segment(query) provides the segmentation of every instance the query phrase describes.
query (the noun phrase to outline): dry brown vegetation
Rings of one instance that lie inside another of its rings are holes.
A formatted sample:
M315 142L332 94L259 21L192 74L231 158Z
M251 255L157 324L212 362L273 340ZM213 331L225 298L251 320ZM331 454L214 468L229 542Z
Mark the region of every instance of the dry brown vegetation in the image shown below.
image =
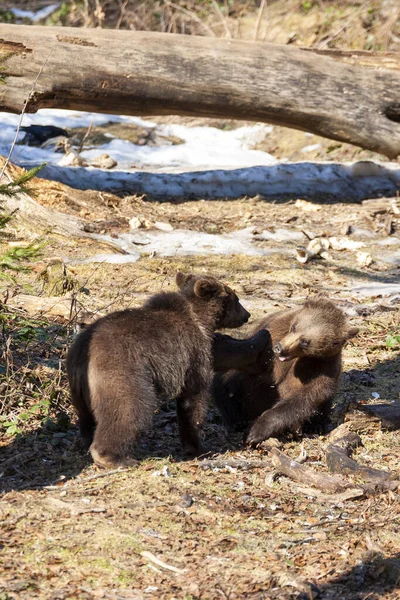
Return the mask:
M179 269L209 272L235 286L255 319L272 310L301 302L307 295L323 291L354 315L350 321L361 326L362 334L345 349L343 382L335 406L335 424L343 420L346 410L364 445L353 455L359 463L397 473L400 454L397 432L382 431L379 423L350 409L358 402L371 402L376 392L384 402L397 400L400 381L397 349L388 347L386 338L399 332L399 309L382 299L361 301L350 290L353 284L372 281L396 282L399 270L381 262L378 247L370 244L377 261L369 268L355 267L353 253L336 251L329 260L319 260L301 267L294 259L294 242L258 242L262 247L279 250L266 257L145 257L133 265L65 265L56 256L68 260L98 253L98 244L50 236L42 257L32 265L34 270L17 273L13 281L3 282L1 290L9 296L2 310L3 361L2 388L3 433L1 437L2 541L0 588L5 599L110 598L214 599L219 598L316 598L331 599L398 598L398 491L371 492L355 500L331 495L278 476L268 445L252 452L242 447L240 435L226 433L215 410L211 410L205 431L205 441L212 453L212 461L181 461L173 404L164 405L155 416L154 430L137 449L142 462L138 469L105 473L96 469L82 451L68 394L62 359L72 331L64 317L54 321L15 308L12 295L21 291L45 297L64 292L71 302L75 296L87 311L107 311L141 303L148 294L173 287L174 274ZM119 198L94 192L73 192L64 186L36 180L37 200L54 206L54 193L61 209L78 215L85 205L85 216L93 227L116 234L126 228L126 219L137 215L149 226L156 221L169 221L173 226L203 231L226 232L253 224L261 230L285 228L337 235L351 224L375 230L379 239L385 239L384 224L386 214L363 205L326 204L308 212L290 202L271 204L261 198L181 203L157 203L134 197ZM283 441L281 451L295 459L305 449L305 466L326 474L325 451L330 440L316 436ZM8 235L29 237L29 230L18 227ZM346 477L352 488L360 484L355 478ZM398 231L398 217L393 215L394 234ZM125 216L120 223L110 222L118 215Z
M238 38L323 48L378 50L398 50L400 42L400 8L396 0L341 0L334 2L327 0L271 0L187 0L174 2L170 0L89 0L77 1L66 1L49 17L45 20L46 24L58 24L76 26L104 27ZM34 10L53 3L49 0L20 0L17 7ZM0 11L0 20L16 20L8 10L17 3L5 0Z

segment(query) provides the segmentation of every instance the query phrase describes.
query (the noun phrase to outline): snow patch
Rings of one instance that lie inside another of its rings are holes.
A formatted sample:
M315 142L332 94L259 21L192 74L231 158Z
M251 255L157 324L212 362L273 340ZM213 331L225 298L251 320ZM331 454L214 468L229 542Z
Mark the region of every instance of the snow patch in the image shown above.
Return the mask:
M42 109L32 115L24 114L23 124L54 125L71 131L75 128L100 125L109 122L138 125L157 132L160 138L174 136L181 138L184 143L154 147L139 145L114 137L101 146L82 152L82 157L90 161L105 153L117 161L117 168L106 170L90 167L61 166L62 156L49 147L45 149L21 144L15 146L12 161L28 168L46 162L47 166L41 172L41 177L58 181L79 189L145 194L160 200L172 198L231 198L260 195L269 198L305 198L320 199L331 198L354 201L381 196L394 196L400 186L400 169L398 163L379 164L367 161L351 164L305 162L289 163L277 160L268 153L251 148L271 132L272 127L259 124L226 131L211 127L188 127L176 124L164 125L136 117L110 115L53 109ZM7 156L15 134L19 116L0 112L0 155Z
M36 11L33 11L15 8L10 8L10 12L16 17L21 19L25 18L29 19L33 22L37 22L50 16L60 5L60 3L55 3L57 4L50 5L42 8Z
M351 288L351 292L359 295L365 297L390 296L396 294L400 294L400 284L386 283L372 283L362 286L358 286Z

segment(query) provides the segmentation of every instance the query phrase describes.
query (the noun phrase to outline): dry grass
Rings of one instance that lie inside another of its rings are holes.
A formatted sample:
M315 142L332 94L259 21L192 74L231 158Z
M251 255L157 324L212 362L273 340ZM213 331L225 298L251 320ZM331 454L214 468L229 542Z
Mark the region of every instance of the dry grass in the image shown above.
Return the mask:
M396 0L343 0L333 3L326 0L295 0L266 2L258 0L187 0L174 2L170 0L94 0L74 1L65 2L46 20L46 24L54 24L143 30L257 40L279 43L290 43L321 48L348 48L370 50L398 50L400 43L400 9ZM45 0L27 1L17 3L21 7L32 9L48 4ZM0 20L13 20L12 14L6 10L15 4L7 0L0 12Z
M209 600L221 599L306 599L317 596L322 599L364 600L368 598L398 598L398 522L400 517L397 492L378 493L358 500L330 501L309 496L284 476L273 481L274 468L266 447L251 451L243 448L240 434L227 434L216 412L211 409L205 429L205 442L222 465L234 457L246 467L205 467L201 461L182 461L172 402L165 405L155 414L153 433L144 438L137 451L142 461L138 469L106 473L96 470L82 450L68 393L63 363L69 333L66 325L1 306L4 369L0 374L2 417L0 483L4 492L1 507L2 559L0 598L10 600L122 599ZM362 309L351 321L363 328L360 336L345 348L343 382L336 400L334 419L340 419L355 402L371 402L375 392L385 401L396 400L400 383L397 349L387 347L386 338L400 329L399 313L384 300L369 301L370 311L347 291L352 282L394 281L398 271L378 261L367 269L355 268L352 253L333 252L331 259L300 267L291 254L278 253L263 257L146 257L132 265L68 265L67 278L74 281L73 293L84 287L78 296L87 310L111 310L141 303L147 295L161 289L171 289L176 270L210 271L235 287L251 311L253 321L270 310L299 303L307 294L327 290L340 306ZM308 213L290 203L272 204L258 198L229 202L151 203L139 198L124 198L102 204L97 193L87 192L75 197L76 205L67 204L68 189L60 185L56 190L64 209L76 214L85 203L91 222L100 221L107 232L107 223L119 210L127 217L141 215L151 223L158 220L205 231L211 222L222 232L252 224L262 230L273 226L337 235L350 223L382 231L383 216L356 204L324 204L322 210ZM14 282L1 281L1 291L11 294L28 286L30 293L49 295L65 274L65 269L43 270L47 257L79 258L99 252L94 244L49 237L39 269L15 274ZM397 432L384 432L374 420L365 420L360 431L364 446L354 456L362 464L397 472L400 455ZM308 466L325 473L325 437L307 437L302 440L284 439L283 452L295 458L304 444ZM54 201L49 184L36 181L38 199L50 206ZM149 552L180 572L156 564L142 552ZM265 248L278 243L260 242ZM294 249L289 242L280 249ZM28 234L17 228L16 235Z
M69 397L63 362L70 334L68 325L17 310L6 303L0 305L2 356L0 371L0 483L3 493L0 511L0 600L131 600L135 599L195 600L238 599L263 600L362 600L399 599L399 506L397 490L345 502L326 501L303 493L286 477L272 478L274 468L266 447L251 451L242 447L240 436L226 433L216 412L211 409L205 430L205 442L219 460L240 459L246 467L204 468L203 462L181 460L173 403L162 406L155 416L154 430L137 449L142 462L136 470L98 472L82 450ZM386 402L398 399L400 384L398 349L387 347L387 335L399 334L400 313L384 299L369 299L366 307L348 291L353 283L398 281L398 269L381 261L385 247L367 246L377 260L370 268L358 268L351 253L332 252L332 259L299 266L293 256L294 243L259 242L262 247L291 251L260 257L145 257L133 265L70 265L60 271L46 267L46 258L79 259L99 252L94 242L48 237L42 263L0 282L2 301L23 290L33 294L52 295L66 273L79 297L86 309L107 311L141 303L148 294L172 287L176 270L209 271L234 286L252 313L253 321L269 311L301 302L309 293L328 292L340 306L354 310L353 322L363 328L360 336L345 348L343 383L336 399L334 418L339 421L356 402L371 402L374 394ZM245 38L312 46L387 49L399 49L398 2L302 1L241 2L88 0L84 2L66 2L47 22L51 24L102 26ZM87 218L91 226L115 235L127 229L130 217L139 216L150 222L167 221L176 227L212 232L227 232L251 225L261 230L280 227L341 236L349 224L383 233L385 216L352 204L324 204L320 212L304 213L291 203L271 204L260 198L223 202L164 204L148 202L141 198L73 191L55 182L36 182L38 202ZM397 432L383 431L374 420L364 420L360 432L364 446L354 456L360 463L397 473L400 456ZM325 437L284 440L283 451L295 459L303 445L307 455L306 465L325 473ZM13 224L9 234L25 239L31 233ZM180 572L155 564L143 551L149 552ZM30 8L46 4L27 0L18 4ZM339 158L336 148L323 150Z

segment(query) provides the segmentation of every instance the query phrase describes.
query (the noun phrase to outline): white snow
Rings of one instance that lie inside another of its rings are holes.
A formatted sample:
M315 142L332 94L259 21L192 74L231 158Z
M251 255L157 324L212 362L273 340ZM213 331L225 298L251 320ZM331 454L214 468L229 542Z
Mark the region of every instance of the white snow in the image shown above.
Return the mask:
M358 295L365 297L390 296L396 294L400 294L400 284L390 283L373 283L351 288L351 292Z
M10 8L10 12L11 12L18 18L25 18L29 19L33 22L36 22L46 18L54 12L60 5L60 3L56 3L42 8L37 11L33 11L15 8Z
M400 167L398 163L339 163L307 162L288 163L284 160L279 161L269 154L252 148L259 141L265 138L273 128L262 123L226 131L206 126L190 127L174 124L166 125L135 117L110 115L53 109L43 109L34 114L24 114L23 124L55 125L69 130L112 122L141 125L161 137L175 136L184 140L183 144L168 144L155 147L139 145L110 136L110 141L98 147L84 151L80 154L87 162L105 153L118 162L114 169L106 170L90 167L60 166L63 155L52 150L17 144L12 155L12 162L29 167L45 162L47 166L41 171L41 177L57 180L76 188L146 194L157 199L180 198L217 198L261 195L269 198L280 197L321 199L328 197L351 200L395 195L400 183ZM7 156L15 134L19 116L0 112L0 155ZM26 134L21 132L19 140Z
M24 115L23 126L36 125L53 125L66 129L101 125L108 122L135 124L157 132L160 136L175 136L184 140L183 144L159 146L155 147L136 145L126 140L111 137L110 141L94 149L86 150L80 154L87 159L94 159L105 152L117 161L119 170L173 167L185 168L218 167L236 167L277 164L277 160L267 153L248 148L262 139L271 132L272 127L261 124L246 126L233 130L223 131L214 127L186 127L182 125L161 125L135 117L118 116L53 109L42 109L32 115ZM29 165L44 161L54 165L59 163L62 155L49 149L44 150L39 148L25 145L16 145L12 161ZM19 116L0 112L0 122L3 128L0 138L0 154L6 155L14 137ZM25 133L21 132L21 140Z
M314 144L308 145L302 148L301 151L302 153L306 153L311 152L317 150L321 148L321 144L318 143Z
M268 255L275 252L282 253L282 249L264 249L254 246L249 239L242 238L234 234L211 234L189 230L181 230L177 229L170 232L165 232L156 230L150 231L119 234L119 239L123 242L134 244L139 252L147 254L154 254L158 256L204 255L221 254L227 255L234 254L259 255Z

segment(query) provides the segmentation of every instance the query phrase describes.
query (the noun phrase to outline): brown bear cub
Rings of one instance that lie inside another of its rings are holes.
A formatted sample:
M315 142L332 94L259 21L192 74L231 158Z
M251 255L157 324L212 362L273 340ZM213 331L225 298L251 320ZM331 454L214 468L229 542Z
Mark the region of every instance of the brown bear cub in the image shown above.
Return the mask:
M154 411L161 400L176 399L179 432L184 452L192 456L201 454L200 431L207 410L213 373L212 364L213 330L224 327L236 328L247 322L250 316L232 290L212 277L177 274L176 280L180 292L161 293L151 297L141 308L124 310L107 315L86 328L76 338L67 357L67 368L73 404L77 410L81 434L90 451L95 463L103 467L134 463L128 457L138 436L150 427Z
M271 335L274 358L270 359L267 347L258 360L259 368L246 373L232 370L222 375L215 375L213 395L225 423L232 428L243 429L250 421L254 421L246 437L246 442L254 446L270 437L275 437L287 432L295 433L307 426L312 429L326 424L332 401L337 389L341 373L341 356L343 344L358 333L358 328L348 326L344 313L326 298L310 299L300 308L279 311L265 318L258 329L267 329Z

